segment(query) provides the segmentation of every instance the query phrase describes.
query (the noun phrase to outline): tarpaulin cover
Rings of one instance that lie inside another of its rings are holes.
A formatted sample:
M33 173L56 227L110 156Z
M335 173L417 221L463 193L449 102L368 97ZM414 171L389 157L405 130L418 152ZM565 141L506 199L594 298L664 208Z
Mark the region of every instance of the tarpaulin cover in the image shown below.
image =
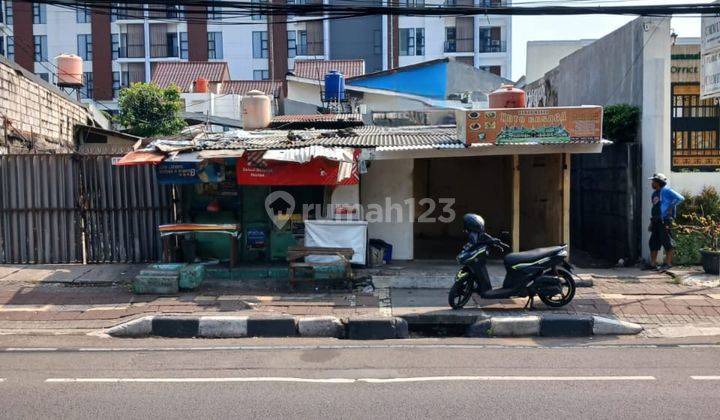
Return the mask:
M366 254L367 232L368 222L364 221L309 220L305 220L305 227L304 246L311 247L351 248L355 251L350 263L365 265L366 261ZM331 261L337 257L329 256L310 256L305 259L309 262L326 262Z
M256 152L247 152L245 156L237 161L237 182L241 185L266 185L289 186L316 185L353 185L359 183L359 178L356 164L341 163L323 158L316 158L306 163L299 163L276 161L266 161L262 159L262 152L255 158ZM339 172L342 164L343 171ZM348 172L347 167L351 167Z
M166 156L162 153L155 152L149 151L131 151L124 156L118 161L115 164L115 166L128 166L150 164L156 164L162 161Z
M210 163L203 163L188 161L165 161L157 165L157 179L160 184L182 184L215 183L225 181L225 173L223 165L217 165Z

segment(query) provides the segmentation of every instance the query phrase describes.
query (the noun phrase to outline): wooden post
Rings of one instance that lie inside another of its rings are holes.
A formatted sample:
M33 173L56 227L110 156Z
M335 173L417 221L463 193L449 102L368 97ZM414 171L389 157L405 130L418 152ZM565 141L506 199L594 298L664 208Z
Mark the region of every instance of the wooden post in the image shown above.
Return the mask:
M562 218L562 237L565 244L569 245L570 241L570 190L571 186L570 182L571 170L570 163L571 165L571 155L567 153L563 155L562 176L562 207L563 211Z
M512 248L513 252L520 252L520 164L518 155L513 155L512 158L512 230Z

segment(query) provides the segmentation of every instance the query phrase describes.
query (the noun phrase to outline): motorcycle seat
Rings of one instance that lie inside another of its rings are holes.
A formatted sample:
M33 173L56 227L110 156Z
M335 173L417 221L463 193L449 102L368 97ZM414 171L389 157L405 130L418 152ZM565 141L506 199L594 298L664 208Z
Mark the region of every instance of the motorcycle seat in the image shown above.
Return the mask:
M522 263L530 263L547 257L554 256L565 248L565 246L554 246L550 247L546 247L515 253L511 253L505 256L504 261L505 265L510 266Z

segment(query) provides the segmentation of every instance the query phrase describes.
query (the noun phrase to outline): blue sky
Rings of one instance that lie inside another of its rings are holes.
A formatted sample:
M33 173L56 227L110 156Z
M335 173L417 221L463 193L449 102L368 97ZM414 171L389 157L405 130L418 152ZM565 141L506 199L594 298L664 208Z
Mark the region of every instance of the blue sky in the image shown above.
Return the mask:
M513 16L512 65L512 79L516 80L525 73L525 55L527 42L533 40L551 40L586 39L600 38L635 18L634 17L622 16L593 15L589 16ZM637 1L629 0L603 0L599 1L569 0L550 1L532 0L514 0L513 4L518 5L522 3L562 5L583 5L653 4L708 3L713 2L706 0L641 0ZM680 37L698 37L700 33L700 17L674 17L671 26Z

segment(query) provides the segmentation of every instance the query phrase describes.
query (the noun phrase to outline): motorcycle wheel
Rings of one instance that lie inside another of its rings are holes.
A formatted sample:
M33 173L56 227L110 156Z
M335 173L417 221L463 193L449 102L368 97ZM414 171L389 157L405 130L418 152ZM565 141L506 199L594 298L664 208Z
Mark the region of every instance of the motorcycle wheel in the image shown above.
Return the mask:
M551 296L543 296L542 294L538 294L539 297L544 304L550 307L557 308L564 306L571 302L574 296L576 288L572 274L564 270L559 269L557 272L559 278L561 278L562 282L560 286L561 292L558 294Z
M448 297L448 303L452 309L462 309L472 296L473 290L473 281L472 277L469 273L461 271L458 275L456 281L450 289Z

